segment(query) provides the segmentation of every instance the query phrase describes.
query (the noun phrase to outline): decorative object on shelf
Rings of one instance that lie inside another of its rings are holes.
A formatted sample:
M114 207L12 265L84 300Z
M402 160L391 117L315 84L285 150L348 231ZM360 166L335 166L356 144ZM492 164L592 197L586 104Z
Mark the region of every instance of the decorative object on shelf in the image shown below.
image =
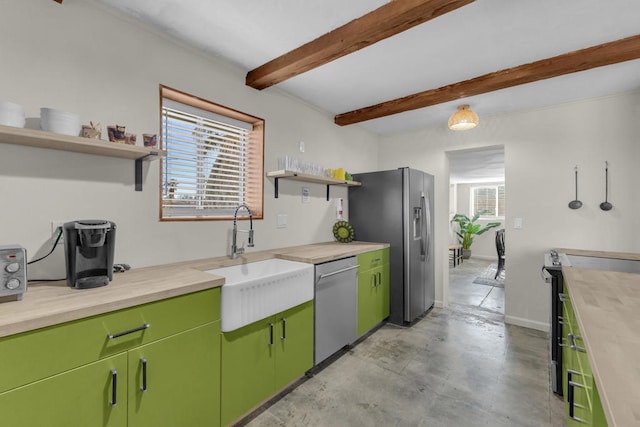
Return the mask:
M466 130L474 128L479 122L478 115L474 111L469 109L469 104L464 104L459 106L457 111L449 118L448 125L449 129L458 131L459 130Z
M484 225L474 222L478 220L482 212L477 212L471 220L467 215L461 214L455 214L450 223L458 223L459 227L459 230L455 232L459 239L459 243L463 246L463 259L468 259L471 255L471 250L470 248L473 242L475 235L480 235L493 228L501 225L501 222L490 222L483 226Z
M136 134L126 133L125 136L124 143L128 145L136 145L136 142L137 138Z
M600 209L604 211L608 211L612 209L613 205L612 204L608 202L608 161L605 161L605 201L600 204Z
M59 110L52 108L43 108L40 109L41 114L40 119L40 126L42 130L59 134L71 136L79 136L81 129L81 125L79 115L69 112Z
M348 243L354 240L355 234L353 227L346 221L337 221L333 227L333 233L336 240L342 243Z
M155 134L151 134L143 133L143 143L145 147L155 147L157 144L157 135Z
M124 143L125 141L125 126L115 125L111 126L107 126L108 134L109 141L119 143Z
M24 109L21 105L6 101L0 101L0 125L12 126L21 128L24 127L26 119Z
M82 128L81 136L86 138L93 139L101 139L101 126L99 122L95 124L91 121L90 120L90 125L83 125Z
M578 209L582 206L582 202L578 199L578 166L576 165L574 169L575 171L575 200L569 202L568 207L571 209Z

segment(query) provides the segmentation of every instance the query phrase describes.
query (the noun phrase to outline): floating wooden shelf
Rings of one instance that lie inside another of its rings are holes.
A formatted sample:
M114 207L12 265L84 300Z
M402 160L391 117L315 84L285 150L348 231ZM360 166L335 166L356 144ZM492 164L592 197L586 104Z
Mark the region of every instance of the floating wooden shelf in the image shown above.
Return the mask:
M327 186L326 199L328 202L330 199L330 186L334 185L351 187L352 186L361 186L360 182L344 180L301 173L288 170L279 170L266 173L268 178L274 178L275 194L275 198L278 198L278 183L279 179L286 179L322 184Z
M0 125L0 143L19 145L96 155L135 160L135 179L136 191L142 191L142 162L157 159L167 154L162 150L153 148L114 143L108 141L91 139L82 137L62 135L44 131Z

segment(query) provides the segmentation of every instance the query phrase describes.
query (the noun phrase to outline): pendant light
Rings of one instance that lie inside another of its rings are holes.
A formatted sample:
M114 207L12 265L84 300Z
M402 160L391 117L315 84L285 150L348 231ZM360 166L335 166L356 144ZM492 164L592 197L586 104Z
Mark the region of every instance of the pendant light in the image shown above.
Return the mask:
M474 111L470 110L468 104L464 104L459 106L457 111L450 117L448 123L448 127L452 130L466 130L474 128L478 124L479 120L478 115Z

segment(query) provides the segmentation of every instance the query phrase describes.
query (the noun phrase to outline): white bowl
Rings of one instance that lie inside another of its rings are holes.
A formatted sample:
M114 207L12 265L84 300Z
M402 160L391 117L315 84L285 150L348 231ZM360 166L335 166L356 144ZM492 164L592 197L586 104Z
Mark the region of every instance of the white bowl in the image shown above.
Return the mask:
M80 118L77 114L54 109L52 108L41 108L40 128L46 131L65 135L78 136L81 130L81 125Z
M25 123L25 113L23 108L21 105L5 101L0 101L0 125L12 126L17 127L24 127Z

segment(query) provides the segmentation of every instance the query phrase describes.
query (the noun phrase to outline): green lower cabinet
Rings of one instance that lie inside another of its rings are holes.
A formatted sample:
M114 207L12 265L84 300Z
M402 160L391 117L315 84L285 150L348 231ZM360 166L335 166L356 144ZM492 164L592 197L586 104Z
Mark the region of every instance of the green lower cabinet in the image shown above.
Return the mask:
M290 309L276 316L276 346L275 391L280 390L298 378L313 366L314 330L313 300L295 307Z
M191 426L219 426L220 400L220 322L217 321L156 342L133 349L128 352L128 422L128 427Z
M388 248L359 255L358 260L359 269L358 276L357 318L357 335L361 336L377 325L382 321L389 316L389 273Z
M222 338L221 409L221 425L225 426L237 420L259 404L302 375L313 366L313 300L230 332L223 332Z
M606 427L607 423L593 376L580 330L566 289L565 287L563 309L563 333L562 337L563 349L563 392L567 422L567 427Z
M216 288L151 303L6 337L0 338L0 425L15 427L128 427L220 426L220 289ZM146 363L147 390L143 392L144 380L143 358Z
M58 427L122 427L127 426L127 354L120 354L14 389L0 394L0 412L2 419L1 425L16 427L33 427L37 426Z

